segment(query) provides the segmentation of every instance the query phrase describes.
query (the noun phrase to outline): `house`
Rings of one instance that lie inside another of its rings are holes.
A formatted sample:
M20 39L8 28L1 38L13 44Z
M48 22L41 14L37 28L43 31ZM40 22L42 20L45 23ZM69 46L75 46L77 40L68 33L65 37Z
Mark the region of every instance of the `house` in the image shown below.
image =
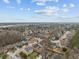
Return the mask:
M25 46L21 47L27 52L27 55L31 54L33 52L33 48L31 44L27 45L29 46Z
M33 46L33 50L38 53L42 53L44 49L43 48L41 45L37 44L36 44L34 45Z
M42 56L40 55L35 59L42 59Z

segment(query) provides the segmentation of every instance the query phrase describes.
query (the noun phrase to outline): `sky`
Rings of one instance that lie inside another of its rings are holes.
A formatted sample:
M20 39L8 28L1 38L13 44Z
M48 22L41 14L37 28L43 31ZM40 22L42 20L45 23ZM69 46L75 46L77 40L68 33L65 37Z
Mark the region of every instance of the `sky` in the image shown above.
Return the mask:
M79 22L79 0L0 0L0 22Z

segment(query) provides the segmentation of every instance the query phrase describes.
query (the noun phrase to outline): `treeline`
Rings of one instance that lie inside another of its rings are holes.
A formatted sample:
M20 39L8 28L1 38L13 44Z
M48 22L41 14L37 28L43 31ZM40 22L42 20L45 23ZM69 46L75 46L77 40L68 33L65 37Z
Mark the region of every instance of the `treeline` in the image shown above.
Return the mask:
M19 31L9 30L11 31L7 30L1 30L0 33L0 47L3 47L10 44L13 44L21 40L21 33Z

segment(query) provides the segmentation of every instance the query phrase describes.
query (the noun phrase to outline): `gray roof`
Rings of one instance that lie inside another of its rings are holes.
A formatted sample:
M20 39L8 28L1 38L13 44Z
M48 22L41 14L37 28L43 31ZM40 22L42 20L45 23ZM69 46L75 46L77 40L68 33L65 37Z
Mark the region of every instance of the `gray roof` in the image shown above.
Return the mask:
M55 55L53 59L61 59L61 56L59 55Z

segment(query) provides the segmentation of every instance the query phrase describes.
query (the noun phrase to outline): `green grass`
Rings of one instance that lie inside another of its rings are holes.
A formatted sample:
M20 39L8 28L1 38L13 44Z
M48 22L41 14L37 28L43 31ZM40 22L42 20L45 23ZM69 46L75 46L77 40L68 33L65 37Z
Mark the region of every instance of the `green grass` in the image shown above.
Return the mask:
M78 47L79 47L79 30L77 31L76 32L72 39L71 44L71 48Z
M23 52L21 52L19 53L22 58L27 59L27 55Z
M6 54L2 52L1 54L0 52L0 58L2 59L6 59L7 55L8 54Z
M34 52L32 53L27 57L30 57L32 59L36 59L36 58L38 55L38 53Z

